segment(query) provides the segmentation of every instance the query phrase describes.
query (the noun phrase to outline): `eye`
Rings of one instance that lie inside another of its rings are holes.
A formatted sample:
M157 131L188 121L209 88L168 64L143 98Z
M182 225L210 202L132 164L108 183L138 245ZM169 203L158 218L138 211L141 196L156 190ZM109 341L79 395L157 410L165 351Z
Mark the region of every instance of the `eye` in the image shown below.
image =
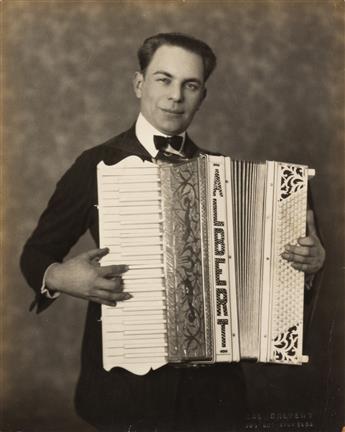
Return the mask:
M200 89L200 85L194 82L188 82L185 84L185 88L192 91L198 91Z
M158 77L157 80L158 82L162 82L164 84L169 84L171 80L169 78L165 77Z

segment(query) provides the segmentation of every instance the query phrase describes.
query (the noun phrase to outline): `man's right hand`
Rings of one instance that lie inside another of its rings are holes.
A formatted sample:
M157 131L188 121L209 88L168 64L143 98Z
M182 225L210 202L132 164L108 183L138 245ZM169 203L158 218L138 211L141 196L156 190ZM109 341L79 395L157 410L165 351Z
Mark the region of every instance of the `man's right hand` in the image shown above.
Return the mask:
M101 267L98 261L110 251L107 247L102 249L94 249L79 255L62 263L54 263L48 270L45 279L46 287L51 290L60 292L91 301L110 306L115 306L117 301L121 301L126 300L132 297L129 293L123 293L123 287L122 274L128 270L128 266L124 265L112 265Z

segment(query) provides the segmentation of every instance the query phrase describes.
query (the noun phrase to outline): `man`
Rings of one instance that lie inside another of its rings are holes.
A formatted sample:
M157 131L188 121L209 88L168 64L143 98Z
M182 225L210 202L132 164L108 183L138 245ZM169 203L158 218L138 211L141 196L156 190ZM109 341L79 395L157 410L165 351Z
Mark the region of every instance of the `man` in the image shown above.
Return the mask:
M102 368L100 311L100 304L115 305L119 301L125 301L130 297L123 289L121 275L127 270L126 263L102 267L98 263L99 259L107 253L107 249L95 249L62 262L72 246L87 229L98 245L98 228L96 176L96 165L102 160L108 164L115 164L131 154L151 161L157 154L153 136L180 136L181 146L174 148L172 142L166 144L165 151L187 158L197 156L201 151L189 138L185 132L206 96L206 82L216 64L214 53L205 43L185 35L171 33L157 35L147 39L138 52L140 71L135 74L134 91L140 102L140 115L132 128L107 142L84 152L62 178L40 219L37 227L25 245L21 259L22 270L29 283L36 291L37 311L43 310L61 293L89 300L89 304L83 341L81 373L76 392L76 408L81 417L101 430L114 431L130 430L167 431L172 429L189 430L210 430L235 428L245 409L245 385L239 364L221 364L197 368L185 368L168 365L142 376L137 376L117 367L108 373ZM311 273L317 272L323 264L324 251L316 234L311 216L309 220L310 236L299 240L298 246L290 246L284 255L296 268Z

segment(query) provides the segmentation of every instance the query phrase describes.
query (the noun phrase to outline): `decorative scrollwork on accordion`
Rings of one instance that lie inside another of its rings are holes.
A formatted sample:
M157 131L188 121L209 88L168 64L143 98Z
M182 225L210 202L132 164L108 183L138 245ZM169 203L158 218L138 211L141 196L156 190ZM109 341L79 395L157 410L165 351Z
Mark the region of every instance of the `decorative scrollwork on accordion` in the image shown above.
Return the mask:
M168 260L173 264L169 266L167 273L167 286L168 322L169 358L179 361L184 358L193 358L197 359L205 355L206 348L204 314L203 282L201 255L200 197L197 164L185 163L177 169L162 166L162 188L164 199L164 216L167 222L165 235L167 240L166 255Z
M297 354L299 333L298 330L297 325L291 327L284 333L282 333L274 339L273 344L273 357L276 361L281 362L291 362L291 363L295 362Z
M303 168L299 166L283 165L281 172L281 176L280 183L281 181L280 194L280 201L284 200L294 193L304 188L305 186L305 178L303 174Z
M193 352L196 356L204 350L205 345L204 336L202 281L201 257L199 253L201 240L200 235L199 199L198 179L195 170L195 165L191 164L185 164L181 169L173 171L172 183L173 189L173 193L172 198L175 204L173 208L174 228L176 259L176 280L177 284L176 295L176 307L179 311L177 322L177 327L180 333L181 347L185 354Z

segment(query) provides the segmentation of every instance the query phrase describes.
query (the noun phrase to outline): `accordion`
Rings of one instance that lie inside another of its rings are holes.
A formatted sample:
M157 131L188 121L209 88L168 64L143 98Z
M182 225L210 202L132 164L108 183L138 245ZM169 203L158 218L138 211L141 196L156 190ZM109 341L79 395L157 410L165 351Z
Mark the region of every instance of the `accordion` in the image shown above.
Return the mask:
M97 168L100 247L109 247L109 254L102 258L102 265L127 264L130 268L123 276L124 290L132 294L133 298L118 303L116 307L102 306L103 367L107 370L116 367L122 367L136 374L144 374L168 363L197 364L239 361L243 359L285 364L301 364L309 359L302 354L304 286L304 273L293 269L289 263L281 257L285 245L295 243L298 238L305 235L306 223L308 177L314 175L314 171L303 165L269 161L265 162L240 161L221 156L202 155L195 159L175 164L143 162L139 157L131 156L110 167L101 162Z

